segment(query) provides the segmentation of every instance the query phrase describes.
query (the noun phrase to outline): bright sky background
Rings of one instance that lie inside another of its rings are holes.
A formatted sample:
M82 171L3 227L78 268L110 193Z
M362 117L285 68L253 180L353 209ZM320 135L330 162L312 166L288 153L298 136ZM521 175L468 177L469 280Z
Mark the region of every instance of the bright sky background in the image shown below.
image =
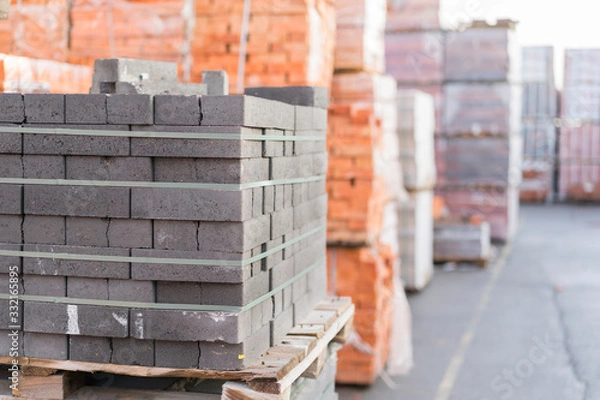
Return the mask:
M600 48L600 2L595 0L442 0L442 19L450 17L456 19L461 13L473 16L478 19L501 18L509 17L519 21L518 32L519 39L523 45L555 45L555 67L558 84L562 86L563 61L564 48Z

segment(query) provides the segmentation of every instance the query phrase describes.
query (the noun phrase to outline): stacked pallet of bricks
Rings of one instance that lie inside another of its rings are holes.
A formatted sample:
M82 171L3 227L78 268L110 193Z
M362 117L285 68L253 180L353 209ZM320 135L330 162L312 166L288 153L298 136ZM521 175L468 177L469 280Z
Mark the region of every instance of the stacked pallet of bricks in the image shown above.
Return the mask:
M306 107L250 96L105 95L7 94L0 96L1 119L0 150L2 154L0 195L2 306L1 356L8 356L11 344L5 330L21 326L20 355L34 358L162 367L236 370L252 364L272 344L277 342L326 295L325 232L326 196L325 192L327 105L315 106L315 88L284 90L291 98L301 89ZM8 279L17 273L22 304L19 321L8 316ZM108 87L120 81L119 70L136 69L129 60L116 60L117 68L101 76L114 76ZM177 81L177 64L168 64L156 79ZM96 67L113 68L115 59Z
M523 159L523 172L520 193L520 200L530 202L538 202L551 201L554 190L554 180L556 149L556 130L555 120L558 115L558 99L554 75L554 53L552 47L523 47L522 53L523 110L522 115Z
M448 33L446 37L444 72L444 92L443 133L437 137L438 181L437 191L442 195L451 214L464 218L473 215L482 215L490 223L492 238L501 241L509 241L515 231L518 213L521 154L520 120L521 116L520 51L515 38L515 24L511 21L500 21L492 26L484 22L474 21L470 28L460 32Z
M352 26L355 33L354 49L347 50L352 57L343 56L341 48L336 53L336 66L331 93L332 103L329 109L328 151L329 155L328 184L329 203L327 236L330 290L339 296L351 296L356 306L355 325L357 339L340 350L337 378L338 383L371 384L380 375L390 356L390 336L392 329L393 302L396 291L395 278L399 274L398 201L403 190L402 185L397 132L396 85L393 78L382 74L382 63L373 64L370 55L356 56L369 50L368 41L379 38L379 45L383 48L383 25L369 22L370 17L379 22L385 18L385 1L351 1L337 1L340 12L338 22L344 26ZM361 29L377 31L360 33ZM348 59L354 60L349 70Z
M559 198L580 201L600 201L600 49L567 49L565 55L565 75L561 106L561 115L562 123L560 131L559 152Z
M419 291L425 288L433 276L433 193L436 180L436 171L434 149L435 110L432 96L420 91L410 90L398 90L398 131L404 186L406 190L406 197L400 204L401 211L399 236L400 246L402 279L406 289L412 291Z

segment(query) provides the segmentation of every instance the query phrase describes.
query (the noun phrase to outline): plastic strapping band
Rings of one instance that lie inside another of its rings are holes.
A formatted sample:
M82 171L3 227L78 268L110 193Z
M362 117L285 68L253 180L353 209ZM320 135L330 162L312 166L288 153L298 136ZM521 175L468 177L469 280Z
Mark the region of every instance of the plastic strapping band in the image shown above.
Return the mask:
M28 295L20 295L16 296L8 294L0 294L0 299L8 300L31 301L47 303L81 305L102 306L145 309L192 311L223 312L240 313L249 310L281 291L288 287L317 268L325 265L325 259L322 259L317 262L281 285L246 305L242 307L238 306L204 305L184 304L131 302L111 300L87 299L72 298L66 297L59 297Z
M96 130L78 129L54 128L36 128L15 126L15 127L0 126L0 133L44 134L49 135L99 136L110 137L145 138L182 139L228 140L233 140L238 141L242 140L259 141L326 141L325 136L308 136L302 135L298 136L268 135L257 135L233 133L204 133L182 132L131 131Z
M158 264L184 265L199 266L218 266L241 267L248 265L261 260L309 237L325 230L325 226L321 226L262 253L244 260L206 260L170 258L141 257L96 255L72 253L62 253L44 252L24 251L0 250L0 256L32 258L38 258L60 260L89 261L125 263Z
M211 190L234 191L244 190L248 189L281 185L308 183L324 181L325 175L319 175L310 177L260 181L243 184L196 183L192 182L158 182L136 181L85 180L53 179L4 178L0 178L0 184L29 185L71 186L123 187L148 188L171 189L200 189Z

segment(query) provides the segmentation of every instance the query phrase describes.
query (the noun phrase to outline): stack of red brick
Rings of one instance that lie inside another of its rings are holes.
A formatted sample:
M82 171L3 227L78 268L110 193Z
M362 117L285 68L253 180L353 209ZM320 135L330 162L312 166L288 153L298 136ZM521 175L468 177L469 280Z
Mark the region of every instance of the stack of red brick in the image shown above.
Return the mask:
M565 64L565 78L562 96L562 111L561 115L563 123L560 133L560 139L559 196L561 200L567 199L581 201L600 201L600 49L571 49L566 51Z

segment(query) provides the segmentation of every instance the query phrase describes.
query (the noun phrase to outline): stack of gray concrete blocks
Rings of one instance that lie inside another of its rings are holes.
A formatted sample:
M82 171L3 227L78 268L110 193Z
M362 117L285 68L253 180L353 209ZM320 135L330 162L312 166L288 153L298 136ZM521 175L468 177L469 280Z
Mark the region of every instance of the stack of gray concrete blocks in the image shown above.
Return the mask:
M335 378L337 370L337 364L338 360L337 353L340 345L332 342L327 350L327 354L325 359L323 368L316 378L309 378L301 377L294 382L290 395L290 399L295 400L338 400L339 396L335 391Z
M56 259L33 256L0 255L0 293L8 293L9 267L19 266L20 295L131 303L124 305L90 305L28 300L21 302L21 356L48 359L164 367L234 370L252 365L267 348L275 344L326 295L325 229L327 203L324 179L301 183L279 184L297 178L324 177L328 166L324 141L265 141L257 138L312 136L325 137L328 110L321 88L279 89L278 99L292 99L299 91L303 96L293 104L246 95L225 96L112 94L0 94L0 124L10 131L0 133L0 221L0 250L122 257L114 261ZM6 331L10 325L7 299L0 301L0 355L8 356L10 347ZM215 311L136 307L130 302L217 306ZM236 136L235 140L204 138L170 138L168 133L222 134ZM26 133L20 128L65 128L82 134ZM241 261L271 251L268 256L240 267L218 265L220 260ZM214 265L183 265L160 259L216 260ZM229 188L183 188L181 183L230 184ZM249 309L241 311L218 311L220 306L245 307L268 293L273 293ZM120 185L80 185L82 181L128 182ZM167 188L148 187L147 182L176 184ZM47 181L33 185L34 180L74 180L60 185ZM112 136L103 136L88 130L117 132ZM10 185L4 178L25 179ZM287 243L301 237L305 238L285 247ZM244 185L267 181L267 185Z

